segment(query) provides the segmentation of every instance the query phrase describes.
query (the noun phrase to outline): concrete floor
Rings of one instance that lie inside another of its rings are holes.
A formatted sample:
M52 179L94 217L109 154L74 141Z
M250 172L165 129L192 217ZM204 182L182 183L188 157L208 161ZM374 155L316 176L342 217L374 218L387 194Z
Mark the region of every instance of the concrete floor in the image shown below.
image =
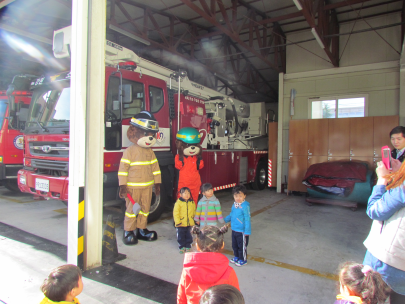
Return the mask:
M262 191L249 191L247 198L251 205L252 221L252 232L248 248L248 265L235 269L246 303L288 303L292 304L313 303L333 303L337 292L336 269L341 262L349 260L361 262L366 251L362 243L370 229L371 221L365 213L365 206L361 206L355 213L347 208L324 205L306 206L304 196L289 196L278 194L273 190L266 189ZM17 303L26 303L26 299L38 304L42 297L39 287L51 268L65 263L65 247L60 246L59 253L51 252L44 246L35 246L36 236L44 238L55 244L67 245L66 227L67 223L66 206L59 201L34 201L31 196L13 193L0 186L0 222L5 224L19 229L28 232L22 240L0 232L0 299L10 304ZM170 212L163 215L161 219L147 227L158 232L160 238L155 242L139 242L137 246L130 247L123 245L121 240L122 229L117 227L118 251L128 257L116 264L170 283L178 284L182 268L183 256L178 253L175 231ZM147 295L140 296L120 287L119 283L107 285L84 277L84 291L79 297L81 303L156 303ZM230 189L215 192L221 203L224 215L229 215L233 201ZM122 215L118 208L110 207L104 209L104 221L108 214L113 214L117 226L122 222ZM231 232L226 234L224 254L232 258ZM161 303L176 303L171 299L166 299ZM14 233L25 234L17 229Z

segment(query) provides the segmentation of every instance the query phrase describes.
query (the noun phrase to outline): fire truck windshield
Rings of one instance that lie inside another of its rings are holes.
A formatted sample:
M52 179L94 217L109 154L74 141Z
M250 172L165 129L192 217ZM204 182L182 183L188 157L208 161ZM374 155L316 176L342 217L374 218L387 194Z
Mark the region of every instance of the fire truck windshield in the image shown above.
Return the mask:
M54 128L69 127L70 113L70 90L69 83L60 82L54 85L45 85L37 88L34 92L30 108L26 132L33 129L45 131Z
M4 118L6 114L7 106L8 104L6 99L2 100L0 100L0 127L2 127L4 120Z

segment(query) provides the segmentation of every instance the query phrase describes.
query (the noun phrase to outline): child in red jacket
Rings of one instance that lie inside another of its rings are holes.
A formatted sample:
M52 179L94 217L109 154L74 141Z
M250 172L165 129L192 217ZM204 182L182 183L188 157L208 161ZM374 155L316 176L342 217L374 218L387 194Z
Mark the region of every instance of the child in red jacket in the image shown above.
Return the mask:
M223 234L227 232L228 228L226 225L221 228L214 226L205 226L201 229L195 225L191 232L196 235L196 245L199 252L185 253L184 265L181 278L179 284L177 296L177 304L198 304L201 297L205 290L212 286L222 284L228 284L233 286L240 290L238 280L235 271L229 266L229 262L226 256L218 252L224 248L224 239Z

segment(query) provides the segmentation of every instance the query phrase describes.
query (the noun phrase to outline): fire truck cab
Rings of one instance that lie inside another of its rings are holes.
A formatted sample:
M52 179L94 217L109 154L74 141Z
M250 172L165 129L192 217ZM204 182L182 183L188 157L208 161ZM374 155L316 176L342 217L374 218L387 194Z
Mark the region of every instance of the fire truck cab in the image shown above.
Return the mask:
M157 142L153 147L162 172L162 183L160 197L153 194L149 219L151 221L156 220L164 210L166 204L176 197L175 180L174 157L177 153L174 142L177 131L184 127L195 127L202 135L203 159L206 166L200 171L202 182L210 182L217 189L227 188L239 183L251 183L255 189L263 189L267 184L267 134L264 103L247 104L190 81L184 72L176 72L139 57L133 51L106 40L105 97L103 104L105 111L104 163L103 186L104 205L115 204L119 201L117 173L123 150L131 144L126 135L131 117L144 110L151 111L159 123L159 131L157 135ZM49 77L40 78L32 83L33 100L29 110L29 117L25 131L25 157L24 168L18 172L19 184L21 191L49 198L68 201L69 119L73 113L69 113L70 93L70 71ZM54 43L59 45L53 49L57 58L69 56L67 45L70 43L70 26L54 32Z
M1 183L8 189L12 191L19 191L17 183L17 172L23 168L23 136L22 131L25 127L32 92L29 89L30 82L32 75L16 75L7 90L0 91L0 179Z

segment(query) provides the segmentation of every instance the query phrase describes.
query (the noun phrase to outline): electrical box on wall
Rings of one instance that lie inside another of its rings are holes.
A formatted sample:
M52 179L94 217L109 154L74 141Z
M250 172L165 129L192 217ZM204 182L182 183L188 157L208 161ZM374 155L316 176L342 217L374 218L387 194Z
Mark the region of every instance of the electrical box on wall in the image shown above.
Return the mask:
M267 134L266 133L265 108L265 104L263 103L251 103L250 106L250 116L248 122L248 131L249 135L259 136Z

